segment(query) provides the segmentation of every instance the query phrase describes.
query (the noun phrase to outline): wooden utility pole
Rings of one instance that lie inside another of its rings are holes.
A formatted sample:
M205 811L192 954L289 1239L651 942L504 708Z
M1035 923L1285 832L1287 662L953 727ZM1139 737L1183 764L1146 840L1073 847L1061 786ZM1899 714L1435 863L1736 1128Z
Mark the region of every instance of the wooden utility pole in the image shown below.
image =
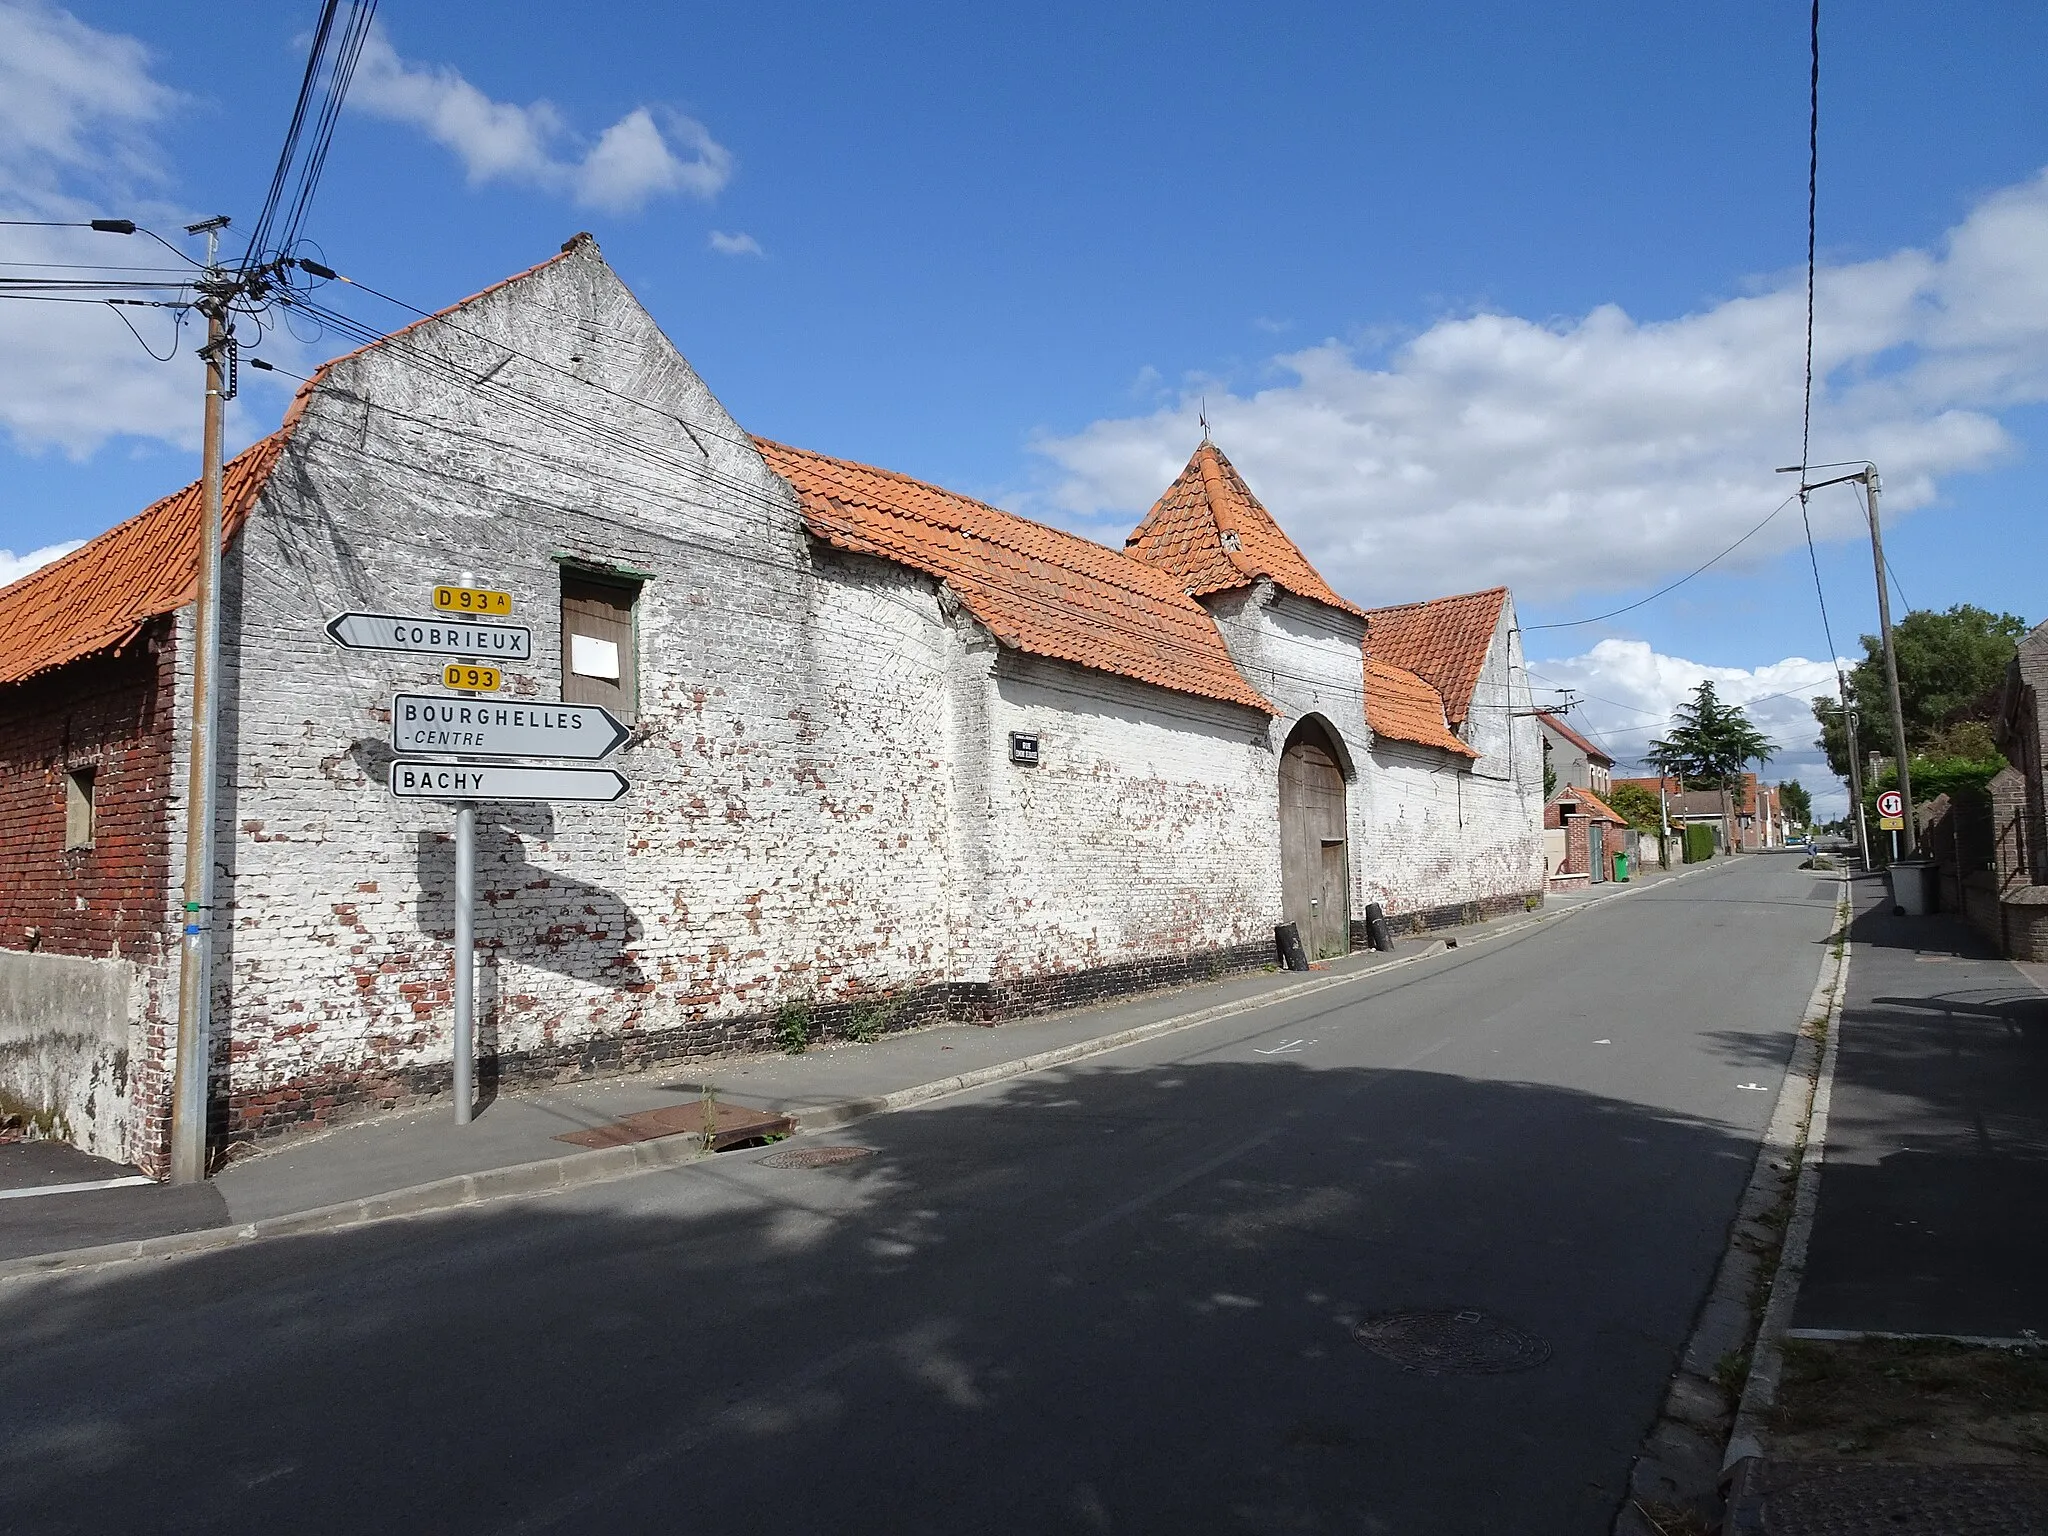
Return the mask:
M197 554L197 588L193 632L193 690L191 707L180 985L172 1107L170 1177L175 1184L201 1182L207 1175L211 977L210 973L217 768L220 637L219 597L223 535L223 418L227 387L226 351L233 345L227 326L226 305L229 293L217 261L219 232L229 221L222 216L191 227L190 232L208 235L207 271L199 286L208 324L203 425L202 515Z

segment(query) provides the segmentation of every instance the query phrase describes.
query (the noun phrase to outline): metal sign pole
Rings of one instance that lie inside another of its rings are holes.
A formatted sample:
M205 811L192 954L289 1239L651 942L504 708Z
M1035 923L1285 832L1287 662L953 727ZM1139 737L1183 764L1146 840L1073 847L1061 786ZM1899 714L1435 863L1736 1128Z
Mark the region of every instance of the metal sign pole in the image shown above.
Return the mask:
M453 1084L456 1124L465 1125L472 1121L474 1093L474 908L476 803L462 802L457 813L455 867Z

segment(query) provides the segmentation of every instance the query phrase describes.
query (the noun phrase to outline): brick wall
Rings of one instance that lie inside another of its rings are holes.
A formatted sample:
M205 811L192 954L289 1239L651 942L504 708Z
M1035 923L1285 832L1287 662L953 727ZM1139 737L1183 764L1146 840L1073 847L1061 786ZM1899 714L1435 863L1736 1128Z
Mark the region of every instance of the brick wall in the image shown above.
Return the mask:
M102 1155L154 1165L155 1110L162 1096L167 1007L174 1012L175 956L170 929L177 688L169 621L161 621L118 656L101 655L0 690L0 956L0 1102L45 1130ZM94 829L91 847L67 848L67 775L80 767L93 770ZM80 961L100 968L89 979Z

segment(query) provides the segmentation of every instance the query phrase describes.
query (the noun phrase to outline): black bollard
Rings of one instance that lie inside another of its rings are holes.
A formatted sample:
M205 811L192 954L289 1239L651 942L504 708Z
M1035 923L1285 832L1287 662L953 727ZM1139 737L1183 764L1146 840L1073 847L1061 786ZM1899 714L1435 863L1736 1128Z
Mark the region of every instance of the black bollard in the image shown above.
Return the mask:
M1371 948L1377 951L1387 952L1395 949L1394 940L1382 906L1379 902L1371 902L1365 909L1367 931Z
M1306 971L1310 969L1310 962L1300 941L1297 924L1284 923L1276 927L1276 942L1280 959L1284 967L1291 971Z

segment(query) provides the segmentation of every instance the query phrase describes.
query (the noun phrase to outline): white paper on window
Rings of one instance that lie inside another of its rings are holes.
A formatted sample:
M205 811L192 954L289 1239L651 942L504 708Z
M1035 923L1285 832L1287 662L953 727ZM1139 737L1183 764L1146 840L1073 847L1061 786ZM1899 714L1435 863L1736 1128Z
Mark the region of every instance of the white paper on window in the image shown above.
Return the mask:
M577 675L618 681L621 677L619 647L615 642L581 634L571 634L570 639L570 670Z

